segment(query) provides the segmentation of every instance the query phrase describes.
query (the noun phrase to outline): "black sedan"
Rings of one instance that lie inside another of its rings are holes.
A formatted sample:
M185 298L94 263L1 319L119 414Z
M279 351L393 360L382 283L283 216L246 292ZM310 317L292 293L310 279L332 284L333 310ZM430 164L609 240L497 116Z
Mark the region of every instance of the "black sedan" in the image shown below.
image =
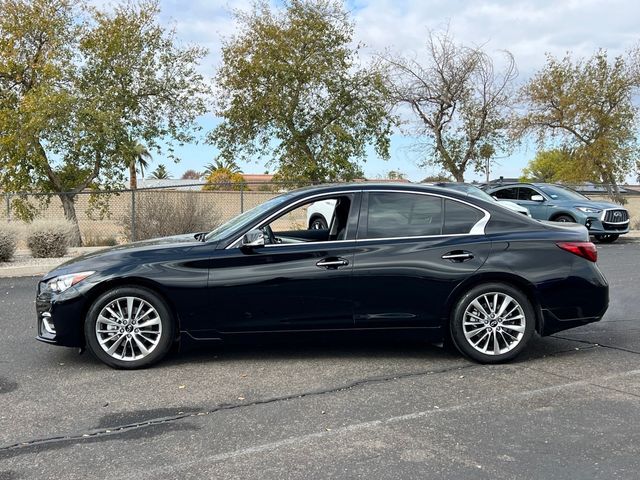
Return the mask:
M37 286L38 340L68 347L87 347L98 359L115 368L138 368L159 361L173 345L185 340L222 340L249 333L277 332L407 330L433 341L450 339L463 354L477 361L491 363L509 360L521 352L535 331L542 335L600 320L608 306L608 284L596 264L597 252L584 226L538 222L490 202L448 189L424 185L348 184L301 189L278 196L206 233L158 239L117 247L73 260L48 273ZM306 207L320 200L335 200L334 213L327 229L306 229Z

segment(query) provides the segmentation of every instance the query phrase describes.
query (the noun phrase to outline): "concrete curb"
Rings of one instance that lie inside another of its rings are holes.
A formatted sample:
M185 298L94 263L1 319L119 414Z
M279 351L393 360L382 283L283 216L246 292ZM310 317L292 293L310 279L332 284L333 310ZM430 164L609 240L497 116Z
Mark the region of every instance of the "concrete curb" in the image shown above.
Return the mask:
M67 256L61 258L43 259L35 259L31 258L27 250L17 250L14 262L0 263L0 278L35 276L41 276L60 265L79 256L89 253L104 249L106 247L78 247L76 248L70 248ZM32 262L37 261L37 263Z

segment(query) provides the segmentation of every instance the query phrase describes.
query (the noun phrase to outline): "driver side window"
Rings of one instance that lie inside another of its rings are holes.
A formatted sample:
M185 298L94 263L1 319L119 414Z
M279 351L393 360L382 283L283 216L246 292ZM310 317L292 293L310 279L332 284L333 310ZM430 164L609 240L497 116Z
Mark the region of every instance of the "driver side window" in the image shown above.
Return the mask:
M283 213L263 227L266 244L286 244L343 240L347 239L349 216L353 202L353 195L341 195L333 197L328 197L305 203Z

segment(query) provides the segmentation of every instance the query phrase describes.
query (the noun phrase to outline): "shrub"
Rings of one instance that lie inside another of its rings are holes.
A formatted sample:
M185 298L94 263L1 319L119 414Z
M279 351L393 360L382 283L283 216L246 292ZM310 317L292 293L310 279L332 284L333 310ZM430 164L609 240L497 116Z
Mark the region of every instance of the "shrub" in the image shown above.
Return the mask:
M213 230L220 222L220 216L212 207L210 203L206 202L208 196L195 192L177 192L150 191L148 192L138 192L136 196L134 220L135 224L135 240L142 240L152 238ZM131 222L131 210L121 219L124 236L128 241L132 241Z
M0 231L0 262L7 262L11 261L15 252L16 246L17 237L15 231L13 227L7 224L2 224Z
M66 254L70 240L74 234L74 225L70 222L66 220L37 220L27 226L27 245L31 252L33 258L47 258L62 257Z
M118 244L117 239L113 236L99 236L87 235L83 240L83 246L90 247L105 247L114 246Z

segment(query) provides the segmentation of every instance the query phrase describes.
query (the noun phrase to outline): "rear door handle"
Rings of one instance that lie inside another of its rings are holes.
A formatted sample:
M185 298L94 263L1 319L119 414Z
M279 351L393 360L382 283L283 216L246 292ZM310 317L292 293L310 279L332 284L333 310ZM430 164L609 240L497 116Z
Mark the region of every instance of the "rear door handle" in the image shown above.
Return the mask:
M331 257L318 261L316 264L317 267L331 269L336 269L343 266L347 266L349 263L347 259L336 257Z
M458 250L459 251L452 251L442 255L442 259L450 260L453 262L462 262L473 259L475 257L471 252Z

